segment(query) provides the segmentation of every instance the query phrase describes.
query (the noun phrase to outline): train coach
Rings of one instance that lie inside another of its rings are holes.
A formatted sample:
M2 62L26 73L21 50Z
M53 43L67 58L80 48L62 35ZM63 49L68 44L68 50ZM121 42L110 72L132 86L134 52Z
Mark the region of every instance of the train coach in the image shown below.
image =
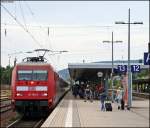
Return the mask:
M18 112L27 116L42 116L48 113L55 105L65 92L68 85L64 82L65 84L59 83L63 81L63 80L59 78L59 76L54 70L51 65L45 62L43 58L39 57L29 57L21 63L18 63L14 68L12 74L11 88L12 92L12 104L14 109Z

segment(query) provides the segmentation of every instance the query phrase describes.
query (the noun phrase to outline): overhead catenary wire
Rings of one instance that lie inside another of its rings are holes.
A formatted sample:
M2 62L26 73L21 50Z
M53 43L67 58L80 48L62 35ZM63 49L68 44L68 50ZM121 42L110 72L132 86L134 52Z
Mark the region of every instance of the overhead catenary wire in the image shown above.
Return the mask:
M110 28L114 26L109 26L101 25L103 26L99 25L77 25L79 26L75 25L55 25L55 28L67 28L65 29L70 28L78 28L76 29L81 28ZM38 25L27 25L31 27L42 28L49 29L47 28L51 29L49 28L54 28L54 26L50 25L52 26L46 25L42 25L44 26ZM8 24L6 25L17 26L16 24L10 24L6 23ZM3 24L5 23L0 23ZM35 17L34 16L34 18L35 18Z
M55 60L54 62L54 58L52 58L53 54L48 53L47 55L49 56L53 65L56 70L57 68L57 66ZM54 55L55 55L55 54L54 53Z
M28 30L28 29L24 27L25 26L21 24L16 17L12 14L11 15L11 11L10 13L9 10L3 5L1 5L8 14L16 21L21 28L23 28L23 30L29 34L36 43L37 44L41 47L43 47L35 38ZM56 63L53 64L56 65ZM40 26L40 28L41 28L41 27ZM51 59L52 59L52 58L51 57Z
M35 14L34 13L31 8L27 2L26 0L25 2L24 2L30 13L34 20L36 20ZM42 29L41 25L39 25L39 28ZM41 31L40 30L40 32L41 32Z
M101 28L106 28L108 32L108 30L111 29L109 27L111 26L99 26L95 27L97 26L94 27L93 25L91 26L92 25L84 26L79 26L81 27L77 26L79 27L75 26L56 26L55 24L55 28L62 28L68 29L72 28L76 29L81 28L89 29L87 28L98 28L96 29ZM53 29L54 28L51 24L51 26L47 25L43 26L33 25L27 25L27 27L31 29L35 28L40 29L38 28L42 29L41 28L48 30L49 27L49 35L50 33L50 29ZM138 26L139 29L145 29L143 30L147 29L147 31L149 27L147 26ZM1 23L2 25L5 24L9 26L17 26L15 27L19 26L15 24ZM128 30L124 27L112 26L113 29L113 27L121 29L125 29Z
M34 15L33 11L32 10L27 2L28 1L23 2L25 3L32 16Z
M16 18L16 8L17 6L15 1L15 4L14 15Z
M27 2L26 0L25 2L24 2L29 11L32 16L35 22L36 19L35 14L32 10L28 3ZM52 49L52 46L50 38L48 37L47 37L48 40L45 39L47 38L45 38L44 38L46 43L47 41L49 45L49 49ZM40 24L39 29L40 27L40 32L37 33L41 35L40 36L44 33L40 33L44 30L41 28L43 28ZM47 34L48 32L48 36L49 36L49 27L48 30ZM47 29L47 27L44 28ZM45 47L47 47L46 44ZM42 37L42 39L43 39L43 38Z
M19 5L20 7L21 13L24 23L25 26L28 31L27 27L26 22L26 20L24 14L24 13L23 9L21 5L21 1L19 1Z
M39 27L41 31L39 33L41 37L43 35L44 37L43 33L41 33L43 30L43 28L45 29L49 29L47 31L47 35L49 36L47 36L49 44L49 48L53 50L52 48L51 41L49 37L50 32L49 27L45 26L47 27L43 27L41 25L37 26ZM30 13L34 19L35 20L36 19L35 15L27 2L25 0L25 3L27 7L30 12ZM52 55L54 54L49 54L48 52L48 54L54 65L55 68L56 66L56 62L55 64L54 60L51 55ZM47 42L46 39L45 37L45 41Z
M8 14L21 26L19 27L22 27L24 31L28 33L34 41L35 43L36 41L36 45L37 44L41 47L43 47L35 38L25 27L21 24L15 16L11 14L11 13L5 6L1 4L1 5Z

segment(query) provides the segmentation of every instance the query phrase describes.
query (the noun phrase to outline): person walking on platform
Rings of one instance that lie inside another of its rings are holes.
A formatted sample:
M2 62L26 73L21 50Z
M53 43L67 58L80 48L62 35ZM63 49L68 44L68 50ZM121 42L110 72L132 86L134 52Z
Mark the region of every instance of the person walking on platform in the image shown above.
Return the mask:
M84 84L82 82L79 89L79 97L83 99L84 97Z
M98 100L100 95L100 94L103 90L104 89L103 85L99 84L97 85L96 86L96 94Z
M106 97L105 91L104 88L100 95L101 107L101 111L105 111L105 105L104 104Z
M90 90L90 101L93 102L94 94L94 85L92 83L89 88Z
M118 111L120 109L124 110L124 101L123 97L124 93L122 89L121 88L120 86L117 91L117 95L118 107Z
M76 84L72 86L74 87L72 89L74 97L76 98L78 94L78 85Z
M90 88L90 84L89 86L88 83L85 89L85 101L84 99L85 103L87 99L90 99L91 103L92 101L92 92Z

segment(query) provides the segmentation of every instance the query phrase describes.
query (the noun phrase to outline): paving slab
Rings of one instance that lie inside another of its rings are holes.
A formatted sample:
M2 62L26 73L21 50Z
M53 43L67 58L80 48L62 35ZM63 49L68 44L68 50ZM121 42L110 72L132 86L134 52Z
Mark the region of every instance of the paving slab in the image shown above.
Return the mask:
M57 108L53 111L41 127L149 127L149 100L136 100L131 103L133 103L132 107L130 111L126 110L119 110L117 109L117 105L116 103L112 103L113 108L112 112L101 111L100 108L100 101L96 100L92 102L88 101L86 102L82 99L77 98L76 100L72 95L70 91L58 105Z

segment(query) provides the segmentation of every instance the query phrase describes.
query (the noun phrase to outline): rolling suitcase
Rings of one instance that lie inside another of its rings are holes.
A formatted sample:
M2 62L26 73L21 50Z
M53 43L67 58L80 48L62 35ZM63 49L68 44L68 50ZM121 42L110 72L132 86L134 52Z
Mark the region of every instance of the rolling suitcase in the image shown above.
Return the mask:
M122 98L121 103L121 110L124 110L124 100Z
M106 102L105 105L106 112L107 111L112 111L112 106L110 102Z

